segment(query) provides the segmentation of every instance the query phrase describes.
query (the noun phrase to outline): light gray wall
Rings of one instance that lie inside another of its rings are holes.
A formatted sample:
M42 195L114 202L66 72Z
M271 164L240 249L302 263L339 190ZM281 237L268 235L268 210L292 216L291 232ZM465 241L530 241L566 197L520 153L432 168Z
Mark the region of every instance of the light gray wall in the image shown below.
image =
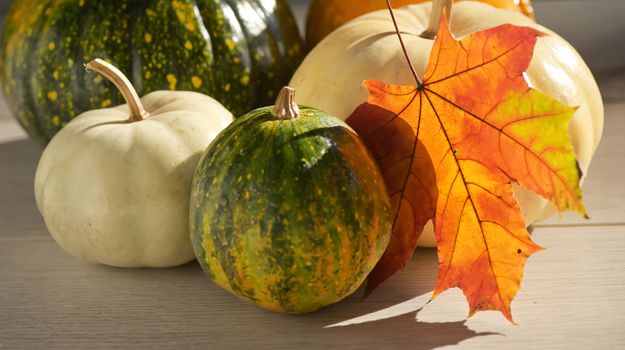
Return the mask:
M538 22L558 33L570 42L581 54L596 73L621 69L625 69L625 0L533 0L537 15ZM295 11L299 17L299 23L303 26L303 19L309 0L286 0L292 4ZM9 6L12 0L0 0L0 23Z
M580 53L595 72L601 72L625 69L625 0L534 0L538 22L554 31L569 41Z

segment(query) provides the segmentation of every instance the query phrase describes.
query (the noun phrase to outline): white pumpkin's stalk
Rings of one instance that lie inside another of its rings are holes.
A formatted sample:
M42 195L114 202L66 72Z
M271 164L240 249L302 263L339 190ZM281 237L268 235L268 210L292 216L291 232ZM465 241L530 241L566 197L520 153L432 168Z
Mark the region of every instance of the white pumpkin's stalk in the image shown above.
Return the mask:
M97 72L113 83L122 95L129 107L130 111L129 122L136 122L141 121L149 116L149 114L145 109L136 91L131 83L121 71L113 65L101 59L97 58L85 65L86 70Z
M445 12L448 20L451 21L452 9L453 4L452 0L432 0L432 8L429 25L427 29L420 35L422 38L434 40L435 39L439 28L443 13L443 11Z
M389 10L392 20L394 26L399 40L405 57L412 73L414 78L415 78L417 87L420 89L424 86L412 62L408 53L405 45L395 17L393 8L390 0L386 0L388 10Z
M295 89L287 86L282 88L272 109L272 114L273 116L282 120L286 120L295 119L299 117L300 111L299 107L295 101Z

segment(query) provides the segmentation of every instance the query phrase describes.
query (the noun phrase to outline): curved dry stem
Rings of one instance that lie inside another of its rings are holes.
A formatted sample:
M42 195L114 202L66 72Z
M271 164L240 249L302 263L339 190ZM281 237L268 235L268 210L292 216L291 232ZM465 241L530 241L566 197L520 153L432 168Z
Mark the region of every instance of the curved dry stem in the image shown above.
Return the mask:
M131 83L127 78L120 70L110 63L98 58L97 58L84 65L86 70L97 72L113 83L122 95L130 108L129 122L134 122L141 121L150 115L145 109L136 91Z

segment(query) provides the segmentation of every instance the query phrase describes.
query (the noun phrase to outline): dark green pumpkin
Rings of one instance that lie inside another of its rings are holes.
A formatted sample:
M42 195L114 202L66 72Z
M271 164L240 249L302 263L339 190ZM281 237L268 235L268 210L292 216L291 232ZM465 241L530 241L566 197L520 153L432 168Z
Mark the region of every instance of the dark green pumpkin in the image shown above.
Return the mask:
M0 80L9 105L20 122L33 138L45 143L72 118L85 111L115 105L123 102L118 92L99 77L85 73L83 64L97 57L107 60L126 72L141 96L155 90L190 90L202 92L217 99L237 116L254 108L270 104L278 91L290 78L302 57L301 40L293 17L287 4L282 0L16 0L7 16L0 41Z
M242 298L274 311L299 313L313 311L338 301L352 293L358 288L383 254L391 234L391 210L383 179L376 165L362 142L348 126L338 119L316 109L301 107L300 115L296 119L283 120L273 115L271 108L258 109L237 120L219 135L209 147L200 162L192 186L190 225L193 246L202 268L214 282Z

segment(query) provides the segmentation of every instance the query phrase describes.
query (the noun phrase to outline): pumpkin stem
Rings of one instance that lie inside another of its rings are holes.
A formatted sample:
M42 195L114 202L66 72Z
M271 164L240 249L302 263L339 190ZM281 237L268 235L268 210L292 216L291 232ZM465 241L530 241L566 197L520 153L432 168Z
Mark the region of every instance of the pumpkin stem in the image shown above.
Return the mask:
M135 122L140 121L149 116L148 112L145 110L137 93L133 86L124 74L117 68L113 65L101 59L97 58L84 65L87 71L94 71L100 74L113 83L125 99L130 109L130 113L129 122Z
M295 89L285 86L281 90L273 107L272 111L272 115L275 117L283 120L294 119L298 117L300 113L300 109L295 101Z
M422 38L429 39L435 39L439 28L443 13L445 11L448 20L451 20L452 10L452 0L433 0L432 5L432 11L430 16L430 20L428 28L420 35Z
M412 74L416 81L417 87L422 88L423 84L418 74L417 73L413 63L408 53L400 31L395 17L393 8L390 0L386 0L388 10L389 10L394 27L404 54Z

